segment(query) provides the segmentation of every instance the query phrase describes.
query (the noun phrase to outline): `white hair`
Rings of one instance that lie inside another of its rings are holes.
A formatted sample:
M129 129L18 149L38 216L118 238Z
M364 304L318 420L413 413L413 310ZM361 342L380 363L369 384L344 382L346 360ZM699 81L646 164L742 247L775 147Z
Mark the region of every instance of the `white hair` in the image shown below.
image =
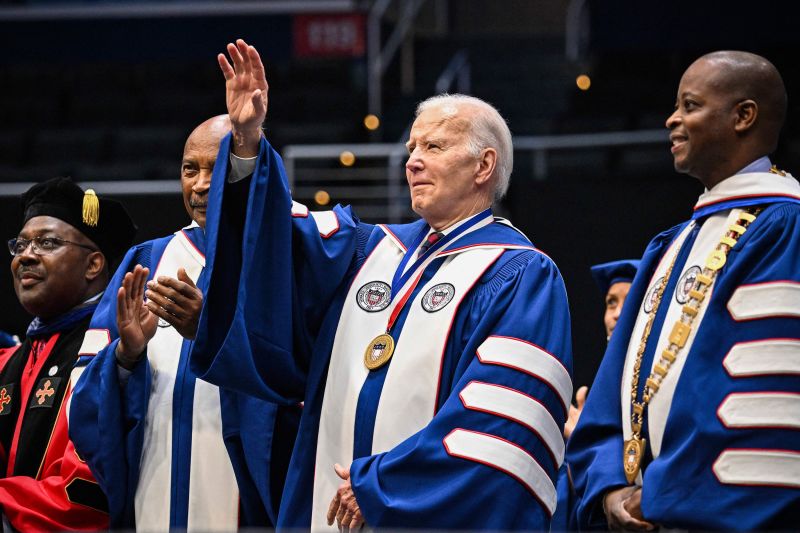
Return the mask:
M497 158L495 171L496 179L494 194L494 200L498 201L505 196L510 182L510 176L513 170L513 148L511 132L505 120L492 105L478 98L461 94L449 94L445 93L428 98L417 106L415 118L423 112L432 108L438 108L447 115L456 115L461 105L471 106L477 110L476 116L471 119L467 142L467 149L470 154L477 157L481 151L487 148L494 148L497 152Z

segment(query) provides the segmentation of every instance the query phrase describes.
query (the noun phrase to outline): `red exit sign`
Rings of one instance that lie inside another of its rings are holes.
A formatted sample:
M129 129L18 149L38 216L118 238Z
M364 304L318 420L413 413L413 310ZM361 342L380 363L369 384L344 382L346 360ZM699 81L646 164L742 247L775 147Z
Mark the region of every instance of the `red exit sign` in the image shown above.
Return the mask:
M300 57L335 57L362 56L365 51L365 17L361 14L332 14L330 15L296 15L293 20L293 35L294 55Z

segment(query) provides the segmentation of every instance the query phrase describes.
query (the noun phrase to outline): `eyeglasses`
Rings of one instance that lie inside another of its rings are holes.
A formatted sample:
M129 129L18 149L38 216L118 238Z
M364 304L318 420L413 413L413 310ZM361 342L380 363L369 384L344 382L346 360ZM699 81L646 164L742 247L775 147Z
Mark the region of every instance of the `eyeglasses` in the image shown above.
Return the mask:
M8 240L8 249L12 256L16 256L22 254L30 245L32 248L32 252L39 256L52 254L64 245L69 244L84 248L93 252L98 251L97 248L56 237L39 236L32 239L16 238Z

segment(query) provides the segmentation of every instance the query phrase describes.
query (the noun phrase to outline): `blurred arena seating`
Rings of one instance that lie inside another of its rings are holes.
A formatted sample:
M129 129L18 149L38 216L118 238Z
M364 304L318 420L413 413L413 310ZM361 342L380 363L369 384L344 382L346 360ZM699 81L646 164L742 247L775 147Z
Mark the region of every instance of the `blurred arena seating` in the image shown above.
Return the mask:
M63 64L42 66L4 65L0 74L5 81L5 102L14 102L5 109L0 141L4 155L0 171L1 181L40 181L55 173L70 174L82 180L176 179L184 140L192 127L208 116L225 112L222 77L212 56L207 65L163 62L132 65L122 64ZM270 79L276 94L270 113L271 138L284 143L320 142L334 139L351 140L360 115L346 79L338 79L338 64L301 66L271 73ZM302 78L307 70L314 70L313 88L292 80L292 76ZM312 97L316 90L321 97Z
M499 2L500 8L486 9L486 28L466 19L480 11L479 2L446 2L448 28L430 29L431 10L419 12L416 22L420 28L408 38L413 51L413 82L410 91L397 61L385 74L380 132L372 135L360 125L366 109L366 68L364 56L304 58L267 39L262 47L272 87L268 137L277 146L310 143L398 142L407 126L417 102L433 93L436 79L456 52L467 53L470 71L470 92L495 104L508 119L514 135L543 135L636 130L661 128L673 102L677 75L696 52L692 49L620 48L617 36L590 26L594 40L578 61L564 57L565 12L570 2L551 0L525 7L523 2ZM38 181L58 172L84 180L173 179L177 173L177 158L188 130L203 118L225 110L220 76L212 53L201 55L200 50L221 51L230 37L257 31L291 35L291 12L228 17L220 24L213 16L157 19L131 17L76 19L0 19L6 57L0 65L5 103L0 131L0 181ZM554 153L549 159L553 175L592 173L596 175L635 176L650 166L668 169L669 154L655 145L631 150L602 150ZM630 4L618 1L591 11L590 21L601 29ZM591 90L579 91L574 77L584 72L592 76ZM146 38L151 31L154 38L194 39L197 43L165 41L163 48ZM241 33L206 29L212 25L236 28L239 19L247 22ZM34 7L76 4L53 0L17 3ZM539 16L543 11L548 18L526 30L527 16ZM46 32L32 43L23 38L33 30ZM394 19L390 16L383 22L384 35L392 31ZM372 5L362 1L353 11L364 14ZM132 40L108 37L129 34ZM513 11L522 12L514 24ZM100 53L92 48L108 47Z

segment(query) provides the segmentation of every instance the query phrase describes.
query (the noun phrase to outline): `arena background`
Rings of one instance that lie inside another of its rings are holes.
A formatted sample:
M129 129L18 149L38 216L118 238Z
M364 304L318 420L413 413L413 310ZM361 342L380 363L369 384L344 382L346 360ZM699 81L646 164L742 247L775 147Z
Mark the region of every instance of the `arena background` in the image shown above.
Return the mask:
M139 225L138 241L164 235L188 223L179 192L179 171L183 142L195 124L224 110L224 84L214 56L238 36L257 46L265 60L271 89L266 136L286 156L296 197L316 210L351 202L367 221L409 219L402 167L402 141L418 101L441 90L468 92L494 103L506 117L516 138L515 167L508 197L496 211L508 217L560 266L567 286L572 312L576 386L591 382L605 347L602 297L589 275L590 264L640 256L651 236L687 218L702 187L692 178L674 173L663 121L671 113L681 72L700 54L717 49L743 49L766 55L783 74L789 94L789 117L774 163L800 174L800 81L796 60L800 38L786 2L583 0L425 0L163 1L132 2L110 1L0 0L0 222L6 240L20 229L19 193L35 182L63 174L123 200ZM0 286L0 329L22 335L31 317L21 310L8 277ZM380 119L377 129L368 130L363 119L372 112ZM588 91L577 87L579 75L589 76Z

